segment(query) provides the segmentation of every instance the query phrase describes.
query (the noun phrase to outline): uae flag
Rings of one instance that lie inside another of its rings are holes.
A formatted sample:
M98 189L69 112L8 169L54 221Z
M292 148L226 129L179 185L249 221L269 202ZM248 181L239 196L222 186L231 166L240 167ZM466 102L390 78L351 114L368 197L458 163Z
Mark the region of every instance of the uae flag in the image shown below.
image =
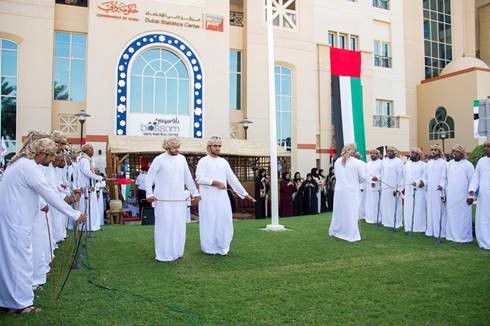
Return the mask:
M353 51L335 48L330 48L330 54L332 98L332 105L336 144L336 152L340 155L341 151L345 144L353 143L357 143L357 148L364 161L366 151L364 121L362 91L360 76L361 72L361 53L357 51Z

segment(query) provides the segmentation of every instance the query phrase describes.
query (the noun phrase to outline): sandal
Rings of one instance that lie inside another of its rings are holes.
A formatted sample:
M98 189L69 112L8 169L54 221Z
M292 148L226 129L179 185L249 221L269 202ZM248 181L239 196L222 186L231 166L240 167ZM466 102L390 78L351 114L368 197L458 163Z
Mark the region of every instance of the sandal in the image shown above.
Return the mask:
M38 307L30 306L27 307L19 309L11 309L7 312L10 314L24 314L37 313L42 311L42 309Z

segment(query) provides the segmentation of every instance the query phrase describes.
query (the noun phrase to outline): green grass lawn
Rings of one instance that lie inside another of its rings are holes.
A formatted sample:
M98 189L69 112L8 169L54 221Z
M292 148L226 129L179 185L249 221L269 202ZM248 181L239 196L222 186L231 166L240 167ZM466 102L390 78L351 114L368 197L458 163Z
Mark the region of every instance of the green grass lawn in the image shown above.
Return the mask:
M330 214L280 219L290 231L271 234L261 230L270 220L248 220L235 222L235 235L230 256L226 257L207 256L200 252L198 224L188 225L186 251L183 259L170 263L154 262L153 227L134 225L104 227L91 242L88 252L91 270L74 270L60 299L56 301L55 294L59 289L61 281L61 264L69 265L68 256L57 253L55 274L57 287L55 292L52 276L35 303L44 309L38 314L25 316L0 314L0 324L78 325L241 324L370 324L490 325L490 253L479 249L475 244L463 245L446 242L439 244L434 240L421 235L408 236L404 233L361 223L362 241L354 244L329 238L327 232L330 221ZM73 247L71 242L62 248L68 251ZM92 283L114 289L109 291Z

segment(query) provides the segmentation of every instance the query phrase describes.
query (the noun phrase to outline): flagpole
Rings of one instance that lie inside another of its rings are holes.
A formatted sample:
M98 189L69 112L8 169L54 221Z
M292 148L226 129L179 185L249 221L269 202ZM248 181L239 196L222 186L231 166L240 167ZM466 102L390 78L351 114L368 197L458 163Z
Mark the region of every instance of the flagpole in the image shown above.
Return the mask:
M274 66L273 24L272 13L272 0L267 0L267 35L269 86L269 134L270 148L271 188L271 224L267 225L266 230L271 231L280 231L285 230L284 226L279 224L278 205L278 192L277 157L277 146L276 123L275 83Z

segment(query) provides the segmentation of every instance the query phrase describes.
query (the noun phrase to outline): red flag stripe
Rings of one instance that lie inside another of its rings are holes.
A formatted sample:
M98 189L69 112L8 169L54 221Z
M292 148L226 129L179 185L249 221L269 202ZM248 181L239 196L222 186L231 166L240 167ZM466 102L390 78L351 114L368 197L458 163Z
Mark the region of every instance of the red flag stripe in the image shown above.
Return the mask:
M342 49L336 48L330 48L330 58L331 74L335 76L343 76L356 77L360 78L361 74L361 52Z

